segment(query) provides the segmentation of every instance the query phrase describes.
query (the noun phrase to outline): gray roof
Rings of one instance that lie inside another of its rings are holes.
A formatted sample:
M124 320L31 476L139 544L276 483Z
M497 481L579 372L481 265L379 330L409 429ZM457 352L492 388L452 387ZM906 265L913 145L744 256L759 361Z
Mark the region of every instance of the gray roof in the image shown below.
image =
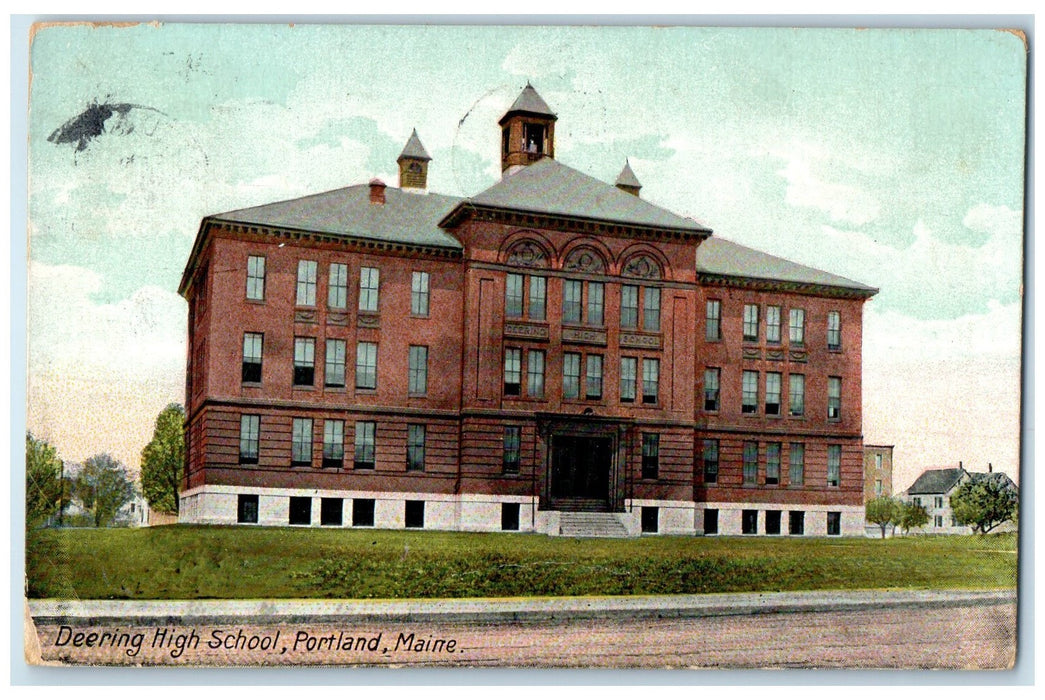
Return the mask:
M438 226L438 222L461 200L450 196L412 192L390 187L385 188L386 204L371 204L368 185L359 185L285 201L213 215L211 219L279 228L301 230L425 246L462 249L460 242Z
M932 494L945 494L956 485L963 474L967 473L962 467L945 469L925 470L907 490L909 495Z
M461 206L474 205L604 221L641 226L710 233L710 229L695 220L682 217L563 164L551 158L546 157L511 174L505 174L501 181L486 190L463 202Z
M697 273L759 279L846 288L871 294L876 293L877 289L849 279L806 266L731 242L716 235L702 242L698 248L696 258Z
M553 120L557 118L545 101L541 97L531 85L528 83L499 122L502 125L507 118L514 113L526 113L549 117Z
M632 170L627 159L625 165L617 179L615 184L619 186L621 185L629 187L639 188L643 187Z
M398 161L407 158L428 161L432 160L419 138L415 128L412 133L397 160Z
M974 481L995 481L1003 488L1008 488L1017 489L1015 484L1008 475L1002 472L974 473L969 472L969 476Z

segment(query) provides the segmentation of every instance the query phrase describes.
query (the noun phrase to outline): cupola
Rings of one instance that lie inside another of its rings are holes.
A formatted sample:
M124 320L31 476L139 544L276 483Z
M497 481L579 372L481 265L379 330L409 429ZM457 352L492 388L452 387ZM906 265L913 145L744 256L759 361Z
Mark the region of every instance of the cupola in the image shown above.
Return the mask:
M625 165L618 177L615 183L616 187L637 197L638 197L642 186L633 172L627 159Z
M554 125L557 117L529 82L509 109L499 121L502 131L502 172L512 172L544 157L554 158Z
M431 159L419 138L415 128L397 159L399 167L399 188L425 190L427 186L427 174L428 164Z

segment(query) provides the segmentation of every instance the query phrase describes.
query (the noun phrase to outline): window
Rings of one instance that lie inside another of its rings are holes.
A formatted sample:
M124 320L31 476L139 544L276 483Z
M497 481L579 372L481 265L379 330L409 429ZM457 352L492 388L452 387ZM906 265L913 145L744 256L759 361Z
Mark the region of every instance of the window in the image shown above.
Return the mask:
M636 399L637 362L637 358L629 357L621 357L621 364L620 389L620 400L623 402L632 402Z
M370 342L358 342L357 347L356 370L356 389L376 389L377 344Z
M922 505L920 497L915 497L913 498L913 502L916 506L920 506Z
M360 421L355 423L354 464L354 469L375 469L375 435L376 423L369 421Z
M544 394L545 351L533 350L529 350L527 360L527 395L534 398L542 398Z
M659 397L659 359L645 358L642 363L643 375L643 395L642 402L645 404L657 404Z
M311 466L312 456L312 438L313 426L312 419L304 418L294 418L292 422L292 447L291 466Z
M703 531L705 535L712 535L718 533L718 509L706 509L703 511L704 515L704 527Z
M503 452L502 463L503 473L508 474L519 474L520 463L521 429L519 426L505 426L503 436Z
M841 349L841 328L840 313L837 311L829 311L827 317L828 324L827 337L827 343L828 349L836 351Z
M314 362L315 342L315 338L295 338L294 363L294 373L293 382L295 386L312 386L314 382Z
M934 518L934 524L936 528L943 528L943 515L935 515Z
M789 511L789 534L794 535L800 535L804 534L804 511Z
M621 291L620 327L626 329L636 329L638 326L638 287L629 285L622 285Z
M412 274L411 287L411 314L416 316L427 317L429 313L429 272L414 271Z
M840 420L841 404L841 383L842 381L840 377L828 377L828 420Z
M778 306L767 306L766 313L766 339L767 343L779 344L781 340L781 308Z
M360 271L360 293L358 310L362 312L376 313L378 311L379 299L379 270L376 268L366 267L362 267Z
M315 306L316 299L317 261L300 260L298 264L296 296L296 304L299 306Z
M524 279L523 275L515 274L507 274L506 279L505 304L505 314L507 318L520 318L523 314L523 287Z
M408 392L412 395L423 395L427 393L427 366L428 348L425 346L410 346L408 358Z
M243 354L241 377L242 383L261 383L262 377L263 333L244 333Z
M568 323L579 324L581 321L581 303L582 289L581 282L577 280L564 280L563 285L563 304L562 319L563 323Z
M659 468L659 434L655 433L642 433L642 479L657 479Z
M767 510L765 513L765 534L770 535L779 535L781 532L781 511L777 510Z
M804 415L804 375L796 374L789 375L789 412L791 416L800 416Z
M288 522L292 525L311 525L311 513L312 497L289 497L289 513Z
M710 412L719 410L720 392L720 369L716 368L706 368L704 376L704 410Z
M643 328L645 331L656 332L660 332L661 293L659 288L644 288L644 303Z
M753 441L745 441L743 445L743 481L744 485L757 485L758 454L758 443Z
M747 414L753 414L757 413L758 405L758 371L744 371L742 377L742 413Z
M752 535L757 534L758 510L743 509L742 512L742 534L748 534Z
M343 499L339 498L321 498L321 513L320 524L324 526L341 526L343 522Z
M934 508L942 508L943 506L943 497L939 496L935 496L937 497L934 497Z
M600 282L588 282L587 325L603 326L604 322L604 284Z
M766 388L765 409L766 415L780 415L781 385L781 374L774 372L766 372Z
M841 445L828 445L827 450L827 485L831 487L836 487L840 485Z
M877 479L875 482L875 495L880 497L883 493L883 483L881 479Z
M759 308L757 305L745 304L743 311L743 340L746 342L757 342L759 338Z
M345 387L346 356L346 340L328 339L326 343L325 362L324 383L326 387Z
M883 464L883 454L875 454L875 467L877 471L881 471Z
M826 516L827 536L837 536L841 535L841 512L827 512Z
M331 263L329 273L328 300L328 307L336 309L346 309L347 303L348 268L346 264L338 263Z
M768 485L776 485L780 483L781 447L781 443L767 443L766 448L766 478L765 483Z
M324 420L323 465L324 468L339 468L342 466L344 457L344 421L340 420L328 420Z
M717 483L717 479L719 466L719 441L716 439L704 439L702 448L704 480L705 483Z
M505 396L519 396L521 393L521 350L517 348L505 348L503 392Z
M258 523L259 501L259 495L253 495L239 494L237 501L237 523Z
M642 506L640 512L641 533L653 534L659 531L659 507Z
M260 416L256 415L242 415L240 433L239 463L244 464L257 464L259 460L259 448Z
M587 355L586 390L585 394L587 400L599 400L602 396L602 362L603 358L599 355Z
M791 309L789 317L789 338L791 344L800 345L804 344L804 334L805 314L803 309Z
M576 353L564 353L563 358L563 399L579 399L580 373L581 355Z
M265 292L265 267L266 261L265 257L259 256L248 256L247 263L246 292L246 299L258 301L264 300Z
M541 321L545 320L546 314L546 280L544 277L530 276L529 295L529 319L534 320Z
M424 528L424 521L425 505L424 501L419 501L407 500L405 503L405 528Z
M804 443L790 443L789 450L789 484L792 486L799 486L803 485L804 479Z
M708 300L706 306L706 340L711 341L717 341L721 339L721 302L718 300Z
M352 504L352 525L356 527L370 527L374 526L375 520L374 516L375 512L375 499L353 499Z
M407 471L424 471L425 463L426 426L418 424L409 424L408 429L407 452Z
M518 531L520 528L520 503L501 503L501 531Z

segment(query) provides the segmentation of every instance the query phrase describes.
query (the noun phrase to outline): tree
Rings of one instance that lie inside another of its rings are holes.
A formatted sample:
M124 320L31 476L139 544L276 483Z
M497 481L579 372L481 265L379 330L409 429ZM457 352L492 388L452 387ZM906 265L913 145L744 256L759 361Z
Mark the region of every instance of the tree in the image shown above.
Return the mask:
M923 506L912 502L902 503L898 525L902 528L905 535L909 532L910 529L925 526L929 521L929 515L928 510Z
M26 504L25 521L27 529L41 524L57 512L62 494L62 463L55 448L46 442L35 438L27 431L26 438Z
M887 526L898 522L902 508L902 504L894 498L886 496L879 496L867 502L865 509L865 517L868 522L877 525L881 528L881 537L885 539Z
M184 427L185 413L180 405L171 403L157 416L153 437L149 444L143 449L141 456L141 478L143 494L153 509L167 513L177 513L179 505L178 491L182 477L185 454Z
M98 454L86 460L80 468L73 481L73 493L81 502L84 508L91 513L96 527L111 525L119 510L133 497L134 487L126 472L125 466L107 454Z
M1008 477L1001 473L993 473L985 475L976 475L959 485L950 497L950 504L955 520L962 525L971 525L974 533L985 534L1004 522L1013 518L1016 512L1018 497L1015 489Z

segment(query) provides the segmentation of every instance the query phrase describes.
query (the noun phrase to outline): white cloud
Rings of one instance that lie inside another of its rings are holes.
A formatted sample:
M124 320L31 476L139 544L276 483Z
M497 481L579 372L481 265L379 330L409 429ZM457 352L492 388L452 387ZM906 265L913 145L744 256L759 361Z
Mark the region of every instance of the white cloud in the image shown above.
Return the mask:
M851 224L859 226L867 224L878 218L880 211L880 205L870 193L860 188L846 184L825 182L813 174L814 164L811 159L793 152L787 159L787 164L778 174L785 178L788 183L786 198L787 203L793 206L815 208L828 214L832 221Z

